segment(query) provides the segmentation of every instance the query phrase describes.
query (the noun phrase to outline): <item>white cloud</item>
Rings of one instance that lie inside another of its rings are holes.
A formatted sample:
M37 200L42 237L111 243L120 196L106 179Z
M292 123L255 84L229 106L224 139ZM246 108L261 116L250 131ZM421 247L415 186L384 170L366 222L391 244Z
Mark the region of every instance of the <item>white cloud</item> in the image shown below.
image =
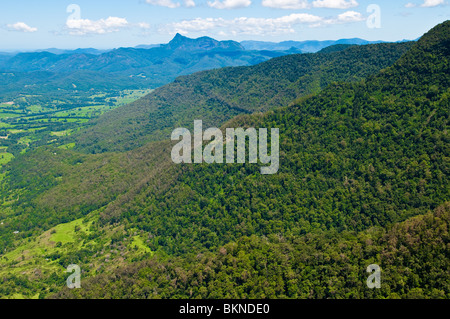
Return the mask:
M123 18L113 17L109 17L106 19L102 19L94 21L87 19L74 19L66 21L66 27L69 31L69 34L74 35L100 34L103 34L120 31L120 29L128 26L128 21Z
M174 2L171 0L146 0L146 3L157 6L161 6L171 8L177 8L181 6L180 2ZM187 7L195 7L195 1L193 0L184 0L184 6Z
M146 0L146 3L153 5L166 7L171 8L176 8L180 6L180 3L175 3L170 0Z
M359 5L357 1L355 0L316 0L312 2L313 7L320 8L328 8L343 9L347 9L353 7L355 7Z
M424 1L420 6L421 7L434 7L445 4L445 1L443 0L424 0ZM419 5L418 4L409 2L410 3L405 4L406 9L407 8L411 8L418 7Z
M354 11L347 11L341 14L340 14L336 17L332 17L325 19L319 23L311 25L311 27L318 27L328 25L332 25L350 23L365 21L367 19L361 13Z
M433 7L444 4L444 0L424 0L424 3L420 6L423 7Z
M295 33L295 27L299 25L306 25L310 27L316 27L337 24L349 23L363 21L364 17L360 13L353 11L347 11L333 18L327 18L305 13L295 13L277 18L255 18L243 17L231 19L217 18L198 18L190 20L185 20L178 22L168 24L159 29L160 32L166 32L171 34L178 33L184 34L195 33L202 33L206 32L215 33L221 36L233 36L238 34L259 35L273 35Z
M347 9L349 8L356 7L360 4L355 0L314 0L311 4L306 0L262 0L262 5L266 7L295 10L302 9L307 9L312 7L319 8Z
M208 1L208 6L213 8L220 9L233 9L247 7L251 4L251 0L226 0L222 1L218 0L216 0L213 2Z
M304 9L311 7L310 6L307 0L263 0L262 2L262 6L266 7L284 9L289 9L293 10Z
M361 14L361 13L353 11L348 11L338 15L337 21L342 22L356 22L365 20L365 19Z
M141 22L137 24L139 28L144 29L149 29L151 28L150 24L149 24L145 22Z
M26 23L22 22L18 22L14 24L8 24L7 27L10 31L14 31L25 32L30 33L35 32L38 30L37 28L28 26Z
M194 0L184 0L184 5L187 7L195 7L196 5Z
M184 20L180 22L171 23L165 26L167 32L172 33L177 33L177 32L186 34L190 32L197 31L201 32L204 31L211 30L218 27L223 27L227 25L227 20L220 18L198 18L190 20Z

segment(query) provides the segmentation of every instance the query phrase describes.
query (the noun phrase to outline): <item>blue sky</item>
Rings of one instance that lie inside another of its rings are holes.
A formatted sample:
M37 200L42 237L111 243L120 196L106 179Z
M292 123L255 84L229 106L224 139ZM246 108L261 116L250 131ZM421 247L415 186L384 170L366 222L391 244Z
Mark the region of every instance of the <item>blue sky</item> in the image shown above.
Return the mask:
M52 48L72 49L92 47L101 49L134 46L141 44L166 43L178 32L189 37L209 36L221 40L258 40L279 42L286 40L329 40L358 37L369 40L395 41L405 39L416 39L435 25L444 21L450 19L450 7L449 0L398 0L394 1L380 0L229 0L73 0L66 1L34 0L2 0L0 4L0 51L29 50Z

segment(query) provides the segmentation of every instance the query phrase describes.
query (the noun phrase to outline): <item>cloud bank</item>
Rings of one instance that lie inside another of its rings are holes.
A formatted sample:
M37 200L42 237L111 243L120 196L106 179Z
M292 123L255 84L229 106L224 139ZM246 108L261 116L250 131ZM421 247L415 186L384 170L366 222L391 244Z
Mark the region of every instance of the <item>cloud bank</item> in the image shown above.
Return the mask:
M172 34L177 33L188 34L194 32L216 32L222 36L242 34L253 35L273 35L291 33L295 33L295 27L299 25L306 25L310 27L317 27L335 24L340 24L356 22L365 20L361 13L353 11L347 11L333 18L327 18L305 13L295 13L277 18L257 18L241 17L232 19L216 18L199 18L172 23L166 25L160 28L159 32L164 32Z
M38 30L37 28L28 26L26 23L22 22L18 22L16 23L7 25L7 29L10 31L15 31L29 33L35 32Z
M106 19L95 20L83 19L70 19L66 21L66 28L71 35L79 35L100 34L104 34L113 32L117 32L129 25L128 21L124 18L114 17L109 17Z

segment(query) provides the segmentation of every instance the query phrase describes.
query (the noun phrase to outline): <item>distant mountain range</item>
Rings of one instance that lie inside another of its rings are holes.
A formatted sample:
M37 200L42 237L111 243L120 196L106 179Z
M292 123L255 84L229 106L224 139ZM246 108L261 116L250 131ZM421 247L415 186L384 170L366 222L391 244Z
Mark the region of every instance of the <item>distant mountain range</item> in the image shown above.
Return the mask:
M338 45L361 45L384 42L382 41L369 41L357 38L325 41L285 41L280 43L256 41L244 41L240 43L233 41L219 41L206 36L194 39L177 34L168 44L142 45L132 48L121 48L110 50L100 50L93 48L66 50L54 48L32 52L10 53L0 53L0 70L6 72L22 72L45 71L60 73L65 73L85 70L112 73L117 73L131 77L136 76L147 78L152 86L158 86L169 82L177 76L189 74L198 71L229 66L236 66L253 65L267 60L274 57L295 53L317 52L327 47Z
M270 50L246 50L240 43L233 41L220 41L207 37L193 39L177 34L169 43L148 48L144 46L137 48L122 48L106 51L102 51L94 49L79 49L70 51L51 49L45 51L27 52L10 55L1 55L0 70L24 72L39 71L68 72L84 70L126 73L133 76L137 72L146 77L154 75L173 73L180 74L186 74L201 70L226 66L243 65L252 65L266 60L273 57L292 53L292 50L271 50L276 52L267 52ZM298 54L301 50L293 50Z
M369 41L358 38L353 38L351 39L330 40L320 41L313 40L303 41L285 41L277 43L273 42L257 41L242 41L241 44L245 49L250 50L288 50L292 48L298 49L306 53L312 53L317 52L326 47L339 44L345 44L360 45L380 43L385 41Z
M327 47L337 45L361 45L381 43L386 43L386 41L368 41L363 39L357 38L352 38L350 39L329 40L321 41L312 40L302 41L285 41L277 43L273 42L257 41L242 41L241 44L246 50L288 50L294 48L300 50L305 53L314 53L319 51ZM404 42L408 42L410 40L403 40L399 41L396 41L396 43Z
M102 50L97 49L93 48L80 48L73 50L68 50L53 48L48 48L50 49L38 50L34 52L47 52L52 53L57 55L64 54L87 54L98 55L111 51L110 49Z
M345 39L334 41L287 41L278 43L255 41L244 41L240 43L235 41L220 41L207 37L193 39L177 34L168 44L150 45L142 45L132 48L121 48L110 50L101 50L90 48L71 50L51 49L32 52L10 53L0 53L0 80L2 84L0 91L0 101L9 100L18 94L44 94L53 90L84 91L109 88L114 89L133 89L156 88L175 80L178 76L191 74L200 71L231 66L246 66L255 65L273 58L291 54L320 51L327 47L326 52L343 50L349 46L375 43L361 39Z
M148 48L144 45L137 48L120 48L104 52L94 49L79 49L71 51L52 49L45 51L27 52L15 54L0 54L0 80L6 85L0 93L7 92L11 94L24 91L38 93L52 89L62 89L71 90L75 88L95 89L95 86L107 87L111 82L124 88L155 88L173 81L176 77L193 73L199 71L230 66L241 66L254 65L272 58L294 53L301 53L300 49L292 49L284 51L272 50L246 50L240 43L233 41L220 41L207 37L191 39L178 34L169 43ZM97 78L93 87L86 87L86 73ZM44 84L46 89L36 84L42 79L42 73L35 72L47 72L47 80Z
M340 44L353 45L360 45L382 43L389 42L380 40L376 41L370 41L358 38L343 39L335 40L325 40L321 41L317 40L293 41L293 40L278 42L259 41L249 40L239 42L231 41L218 41L208 37L203 37L196 39L191 39L183 36L177 33L173 40L169 43L173 44L178 43L183 45L189 43L191 48L194 43L210 43L214 48L221 47L225 47L242 50L258 50L281 51L285 51L295 49L300 50L304 53L314 53L319 51L326 47ZM67 49L49 48L33 51L30 52L49 52L57 55L64 54L89 54L98 55L115 50L113 49L106 49L102 50L93 48L80 48L73 50ZM169 44L142 44L132 47L136 49L150 49L166 46ZM0 56L9 56L24 52L17 51L15 52L0 52ZM395 43L411 41L409 40L399 40ZM417 41L418 39L412 40Z

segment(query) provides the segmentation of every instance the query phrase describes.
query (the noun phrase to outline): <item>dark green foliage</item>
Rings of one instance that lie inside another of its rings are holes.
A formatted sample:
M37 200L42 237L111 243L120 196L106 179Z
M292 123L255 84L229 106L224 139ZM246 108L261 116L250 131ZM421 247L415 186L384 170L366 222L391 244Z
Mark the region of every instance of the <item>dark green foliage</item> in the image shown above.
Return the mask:
M184 254L194 250L217 248L229 241L254 234L261 236L276 233L300 236L314 229L361 230L374 226L385 226L434 209L449 198L448 180L449 170L447 156L450 152L447 133L449 108L448 99L448 56L438 45L429 59L425 53L428 41L426 36L394 66L363 82L351 84L333 84L318 94L290 107L282 108L261 116L250 115L238 117L226 124L227 127L276 127L280 129L280 169L276 175L260 175L259 164L231 165L183 165L184 172L178 178L178 184L159 197L146 191L123 207L109 206L102 215L104 222L126 219L141 229L150 230L155 237L153 249L162 248L172 254ZM421 78L417 73L409 72L409 81L415 81L415 85L395 86L404 75L399 71L405 60L410 60L409 68L421 63L431 68L421 70ZM427 98L428 92L422 88L428 85L436 85L436 91L433 102ZM434 69L434 63L442 63L442 68ZM170 162L170 153L164 159Z
M352 44L337 44L335 45L329 46L319 51L321 53L328 53L341 51L346 49L354 45Z
M267 237L242 237L235 242L231 242L214 251L182 258L155 258L123 268L110 275L105 274L84 280L83 289L75 290L64 289L50 298L249 298L397 298L450 298L449 249L450 240L449 231L450 211L448 203L432 213L410 219L403 223L393 225L387 229L375 228L360 233L348 232L343 233L315 231L301 237L272 234ZM381 289L369 289L366 285L367 274L366 269L369 264L378 264L381 268Z
M191 127L194 119L202 119L205 126L217 126L239 114L243 114L264 111L289 104L292 100L318 91L334 81L358 81L391 65L411 47L412 43L381 44L353 47L343 51L326 54L300 54L281 57L250 67L225 68L197 73L192 75L178 78L172 83L158 89L147 96L126 107L119 108L92 122L92 126L76 135L76 142L80 150L91 153L97 153L105 151L121 151L136 148L150 141L168 138L173 129L180 126Z
M99 156L90 157L70 151L50 148L42 148L31 153L19 156L5 168L8 172L7 183L10 195L21 190L22 194L12 208L20 216L7 224L9 229L19 229L24 237L41 229L47 229L57 223L70 221L108 204L105 215L113 214L115 221L123 211L139 212L143 207L134 207L134 203L130 202L135 196L132 184L140 180L140 176L145 176L146 163L151 163L150 158L145 157L154 146L149 146L135 151L131 157L139 156L145 162L125 163L130 155L109 153ZM336 68L332 68L331 60L343 63L342 70L351 65L347 57L336 56L332 53L332 60L325 54L292 56L273 61L270 70L282 72L266 77L266 84L275 81L273 77L281 79L288 72L293 72L298 68L302 69L291 80L293 89L303 82L295 79L301 76L308 77L307 71L309 66L303 62L316 59L328 61L329 69L339 73ZM211 85L211 76L221 80L219 84L226 86L227 81L215 75L219 70L191 76L194 78L206 76L206 80L201 82L188 80L190 77L175 82L172 86L190 93L190 100L199 101L189 106L202 118L206 115L220 113L217 106L213 113L204 113L203 109L193 107L202 105L203 94L195 88L196 84L207 87ZM365 72L371 61L375 64L379 55L385 56L391 53L393 58L406 48L406 45L389 45L383 44L354 52L349 52L350 56L365 59L358 72ZM115 131L120 133L120 140L113 144L115 136L110 136L96 143L96 147L104 146L98 151L106 151L109 144L116 148L122 145L131 148L140 142L139 136L147 137L144 132L130 132L126 125L116 124ZM254 86L264 80L257 82L257 78L268 66L261 65L254 68L229 69L238 80L251 78ZM171 105L189 103L182 98L172 95L170 85L159 90L159 107L164 102ZM287 93L280 88L271 90L272 99L264 104L264 98L260 96L261 104L257 106L263 110L270 107L274 100L284 101L289 99L282 96ZM163 111L159 116L151 118L162 132L173 128ZM153 188L144 189L142 202L150 208L149 200L156 202L167 200L148 193ZM164 164L171 165L170 151L162 152L158 145L157 153ZM121 109L127 113L113 120L121 121L134 114L130 107ZM176 233L185 225L178 222L168 227L167 231ZM155 217L152 223L157 223L162 216L156 208L152 213ZM6 238L12 239L12 232L4 234L4 246L12 244ZM186 114L181 110L173 115L181 121ZM168 196L175 194L175 202L178 207L178 186ZM244 98L251 85L237 92ZM172 168L166 175L176 179L176 171ZM110 112L99 121L109 120L115 115ZM181 213L180 217L191 212L192 207ZM223 122L231 112L223 112ZM295 193L298 188L291 188L287 194ZM150 95L139 103L147 102L153 96ZM144 125L140 119L133 119L140 126ZM207 198L212 194L204 193L200 198ZM235 222L230 219L227 223L227 228ZM250 234L253 228L249 228L243 233ZM222 187L232 187L225 185L228 181L224 179ZM187 227L179 233L192 231ZM228 205L240 204L232 200ZM366 53L374 51L372 58ZM239 182L247 181L238 176ZM177 250L183 251L181 243ZM204 126L213 124L205 121ZM110 203L121 194L118 200ZM83 139L86 134L79 134ZM383 49L387 49L387 53L383 53ZM40 223L32 222L40 219ZM209 245L217 245L217 241ZM298 89L303 92L303 86ZM164 167L159 162L158 167ZM197 207L194 200L194 210ZM205 191L212 192L205 187Z

